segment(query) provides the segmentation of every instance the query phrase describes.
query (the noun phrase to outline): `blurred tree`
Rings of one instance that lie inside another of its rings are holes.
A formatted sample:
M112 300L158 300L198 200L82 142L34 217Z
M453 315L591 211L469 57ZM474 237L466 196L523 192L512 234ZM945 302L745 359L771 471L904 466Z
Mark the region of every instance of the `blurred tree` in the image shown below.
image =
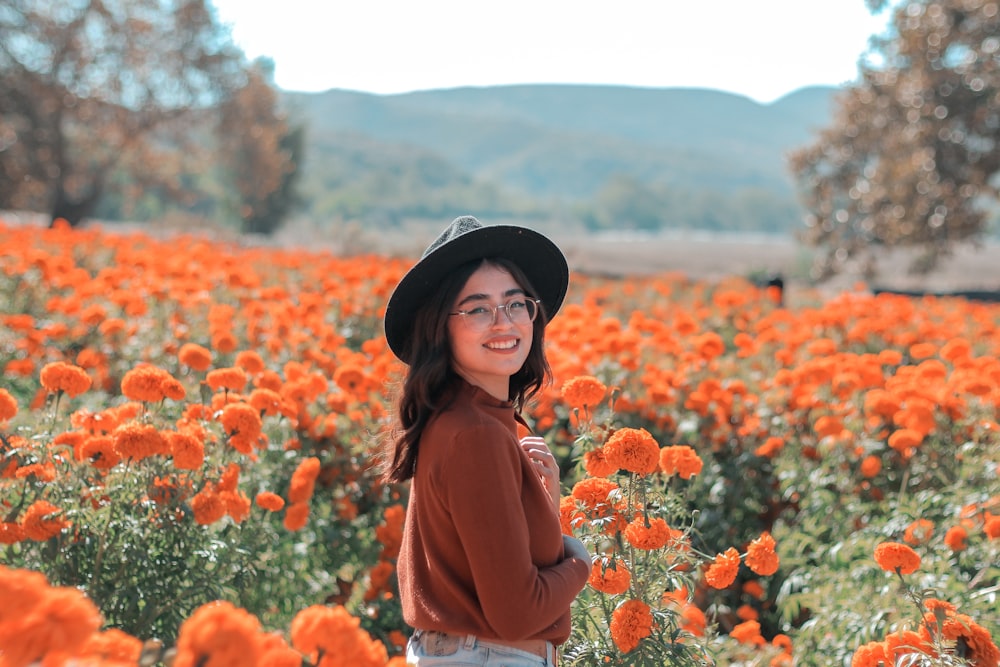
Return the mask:
M193 196L182 175L203 172L211 160L211 125L222 104L248 82L245 58L205 0L0 0L0 207L42 211L75 225L91 214L102 197L112 192L126 200L136 200L143 191L154 190L182 203Z
M279 96L273 84L273 62L260 59L249 68L245 84L237 89L222 105L219 129L221 160L235 191L239 218L245 232L269 234L275 231L300 200L296 189L303 150L304 129L300 125L291 129L280 107Z
M840 95L833 125L822 132L814 144L792 154L790 166L803 194L808 216L803 241L824 249L815 266L815 278L825 279L854 264L870 279L876 274L879 249L907 247L918 251L910 270L928 273L961 242L978 242L986 231L990 205L997 202L1000 157L1000 6L996 0L904 0L894 9L889 33L874 40L868 59L860 64L860 82ZM873 11L883 10L887 0L865 0Z

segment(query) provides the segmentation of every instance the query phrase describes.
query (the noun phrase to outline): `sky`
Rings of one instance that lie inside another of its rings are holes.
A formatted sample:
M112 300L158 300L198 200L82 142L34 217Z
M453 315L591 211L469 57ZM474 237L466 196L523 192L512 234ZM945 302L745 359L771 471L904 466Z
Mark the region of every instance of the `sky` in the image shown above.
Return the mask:
M889 14L870 15L863 0L506 0L499 2L479 0L212 0L220 19L249 58L267 56L275 62L275 85L286 91L317 92L335 88L382 94L460 87L532 83L609 84L661 88L707 88L739 94L766 104L801 88L816 85L842 86L857 81L858 60L866 51L870 35L883 33Z

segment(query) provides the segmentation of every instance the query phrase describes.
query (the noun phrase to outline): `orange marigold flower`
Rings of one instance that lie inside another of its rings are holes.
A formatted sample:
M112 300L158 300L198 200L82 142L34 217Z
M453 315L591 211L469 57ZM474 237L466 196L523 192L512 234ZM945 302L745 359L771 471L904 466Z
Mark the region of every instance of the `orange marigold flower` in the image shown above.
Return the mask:
M987 536L992 539L1000 538L1000 515L996 516L991 516L984 521L984 531Z
M334 606L314 605L301 610L293 619L290 626L290 634L293 647L305 655L311 664L335 666L346 665L361 667L383 667L389 658L383 644L373 639L360 625L360 619L351 615L340 605ZM319 661L320 655L336 656L336 662Z
M588 580L589 585L599 592L611 595L621 594L628 590L631 580L631 574L624 562L616 559L601 558L593 563L592 570Z
M990 632L967 615L945 611L946 616L940 627L941 633L945 639L952 641L962 640L966 647L966 653L965 657L971 665L978 667L998 667L1000 663L1000 649L992 639ZM925 616L919 630L920 636L930 643L931 639L929 628L936 626L938 622L935 612L930 610Z
M181 347L178 353L178 359L183 365L187 366L193 370L200 372L207 370L212 365L212 354L208 349L200 345L193 343L185 343Z
M57 535L65 528L71 525L69 521L62 518L60 509L48 501L42 500L36 500L26 510L20 520L20 526L26 538L36 541L45 541Z
M309 506L308 502L298 502L290 504L286 507L282 525L288 530L294 532L302 529L307 524L309 513Z
M112 435L114 442L115 450L121 459L137 461L156 455L167 455L171 453L170 445L167 439L155 426L134 421L130 421L117 427Z
M758 456L768 458L772 458L778 454L783 448L785 444L784 439L778 436L772 436L764 440L766 441L755 449L755 455Z
M649 432L641 428L621 428L613 433L604 446L604 455L608 464L617 468L640 474L649 474L656 471L659 461L659 447L656 441Z
M369 386L368 377L364 370L361 366L349 363L338 367L334 372L333 379L335 384L343 390L352 394L356 394L364 390Z
M265 369L265 364L260 354L254 350L245 350L237 353L235 360L235 365L244 370L251 375L256 375Z
M634 547L645 550L654 550L664 547L667 543L680 537L682 533L669 527L664 519L658 517L651 519L640 516L629 523L624 530L625 539Z
M741 643L756 645L763 645L767 641L760 635L760 625L757 620L751 619L738 624L731 629L729 636Z
M229 442L236 450L246 454L251 453L253 445L257 442L261 435L262 423L259 411L251 405L244 403L229 403L223 409L219 419L226 433L229 437Z
M265 388L257 388L252 391L248 398L248 402L262 415L275 415L279 413L284 406L284 401L278 392Z
M109 470L121 461L121 457L117 452L113 438L108 435L91 435L83 440L80 447L80 455L82 460L89 461L92 466L100 470Z
M721 336L712 330L695 337L694 342L695 347L699 356L706 360L710 360L719 356L725 352L725 344Z
M779 558L775 552L776 542L769 532L765 531L756 539L749 544L746 559L746 564L755 573L762 576L768 576L775 573L779 566Z
M199 525L209 525L221 519L226 515L227 509L225 501L212 485L207 485L193 497L191 501L191 507L194 514L195 520Z
M566 535L573 535L574 525L586 520L585 514L577 508L576 499L571 496L563 496L560 500L559 510L560 516L560 524L562 533Z
M313 495L315 482L318 476L320 469L320 460L316 457L309 457L302 460L298 465L291 478L288 499L290 503L303 503L308 501Z
M852 658L851 667L882 667L895 664L894 659L884 642L870 642L857 648Z
M218 391L223 389L236 392L242 391L245 387L248 381L248 377L246 373L242 368L236 367L229 367L212 370L208 372L206 376L206 382L213 391Z
M902 428L895 431L889 436L888 445L893 449L907 457L915 447L921 444L923 437L919 432L911 429Z
M863 476L870 479L878 475L882 468L882 463L880 458L874 455L869 455L863 459L860 465L860 471Z
M263 635L260 640L261 657L257 664L269 667L302 667L302 656L288 644L280 632L271 632Z
M562 397L570 407L586 410L597 406L604 397L607 391L607 386L595 377L587 375L574 377L563 384L561 391Z
M739 554L734 547L730 547L726 552L717 554L713 562L708 568L705 574L705 578L707 583L714 588L719 589L724 589L734 582L739 569L740 559Z
M874 557L879 566L883 569L890 572L897 572L901 574L911 574L919 568L921 560L919 555L911 548L905 544L893 542L883 542L875 547Z
M166 433L174 465L179 470L199 470L204 463L205 455L204 443L192 433L171 431Z
M226 601L215 601L203 605L194 611L180 626L176 646L176 654L172 667L232 667L258 664L258 657L260 653L261 627L259 620L252 614Z
M927 519L919 518L911 523L904 531L904 541L912 545L917 545L927 542L931 537L933 532L934 526L933 522Z
M25 537L22 527L17 523L0 521L0 544L12 544L23 541Z
M653 620L649 606L641 600L633 599L625 601L613 611L610 627L612 639L622 653L627 653L635 649L643 638L650 636L652 630Z
M83 646L78 657L86 659L80 664L108 665L110 667L116 665L134 665L138 663L143 649L143 641L117 628L111 628L103 631L96 632L89 637ZM88 659L95 659L93 663Z
M256 504L267 511L274 512L280 511L285 505L285 500L278 495L272 492L264 491L257 494L255 498Z
M43 387L50 392L62 392L72 397L81 394L91 386L92 380L83 368L64 362L52 362L42 368L40 374L40 380Z
M585 478L575 484L571 492L572 498L580 502L586 512L596 517L608 516L616 503L619 486L612 481L605 478Z
M677 474L683 479L689 479L702 471L703 462L694 449L686 445L665 446L659 453L659 464L661 469L665 474L672 475Z
M601 446L595 449L584 453L584 466L587 474L593 477L606 477L617 472L618 468L610 464L606 459L604 450Z
M0 424L13 418L18 413L18 405L16 400L6 389L0 388Z
M156 366L144 364L130 370L122 377L121 388L123 395L132 400L150 403L157 403L167 398L177 401L183 400L186 395L183 385L167 371Z
M50 587L46 586L25 611L30 621L13 624L12 631L3 632L0 640L3 650L4 665L18 665L65 664L51 659L58 656L75 655L94 632L101 626L101 616L99 610L81 591L71 587ZM5 606L10 604L9 598L4 597ZM0 629L5 624L0 621Z
M742 585L742 592L753 598L762 599L765 597L765 590L758 580L747 580Z

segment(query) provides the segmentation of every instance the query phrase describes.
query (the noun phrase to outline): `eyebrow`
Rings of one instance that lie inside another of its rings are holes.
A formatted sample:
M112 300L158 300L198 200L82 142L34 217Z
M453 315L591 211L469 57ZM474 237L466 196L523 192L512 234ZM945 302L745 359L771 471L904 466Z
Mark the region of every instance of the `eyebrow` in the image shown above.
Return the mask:
M477 301L486 301L490 299L489 295L480 293L475 293L467 296L456 304L456 307L460 307L470 302ZM503 298L505 300L513 296L524 295L525 291L521 288L514 288L503 293Z

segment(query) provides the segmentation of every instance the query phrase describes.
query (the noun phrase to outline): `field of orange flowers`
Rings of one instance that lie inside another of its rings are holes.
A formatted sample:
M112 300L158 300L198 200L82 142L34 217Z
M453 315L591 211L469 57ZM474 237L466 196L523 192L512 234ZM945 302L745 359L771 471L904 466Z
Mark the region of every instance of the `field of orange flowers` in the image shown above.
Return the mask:
M405 510L406 488L382 485L372 464L391 415L400 367L381 337L381 308L411 259L244 246L203 238L0 223L0 667L35 665L401 665L406 632L395 595L394 567ZM674 273L615 280L574 274L567 303L546 334L555 380L526 415L559 455L564 473L563 526L593 549L595 572L574 607L574 634L563 648L563 665L891 665L1000 665L1000 424L1000 307L950 299L912 299L857 290L830 297L802 292L792 304L739 278L705 284Z

